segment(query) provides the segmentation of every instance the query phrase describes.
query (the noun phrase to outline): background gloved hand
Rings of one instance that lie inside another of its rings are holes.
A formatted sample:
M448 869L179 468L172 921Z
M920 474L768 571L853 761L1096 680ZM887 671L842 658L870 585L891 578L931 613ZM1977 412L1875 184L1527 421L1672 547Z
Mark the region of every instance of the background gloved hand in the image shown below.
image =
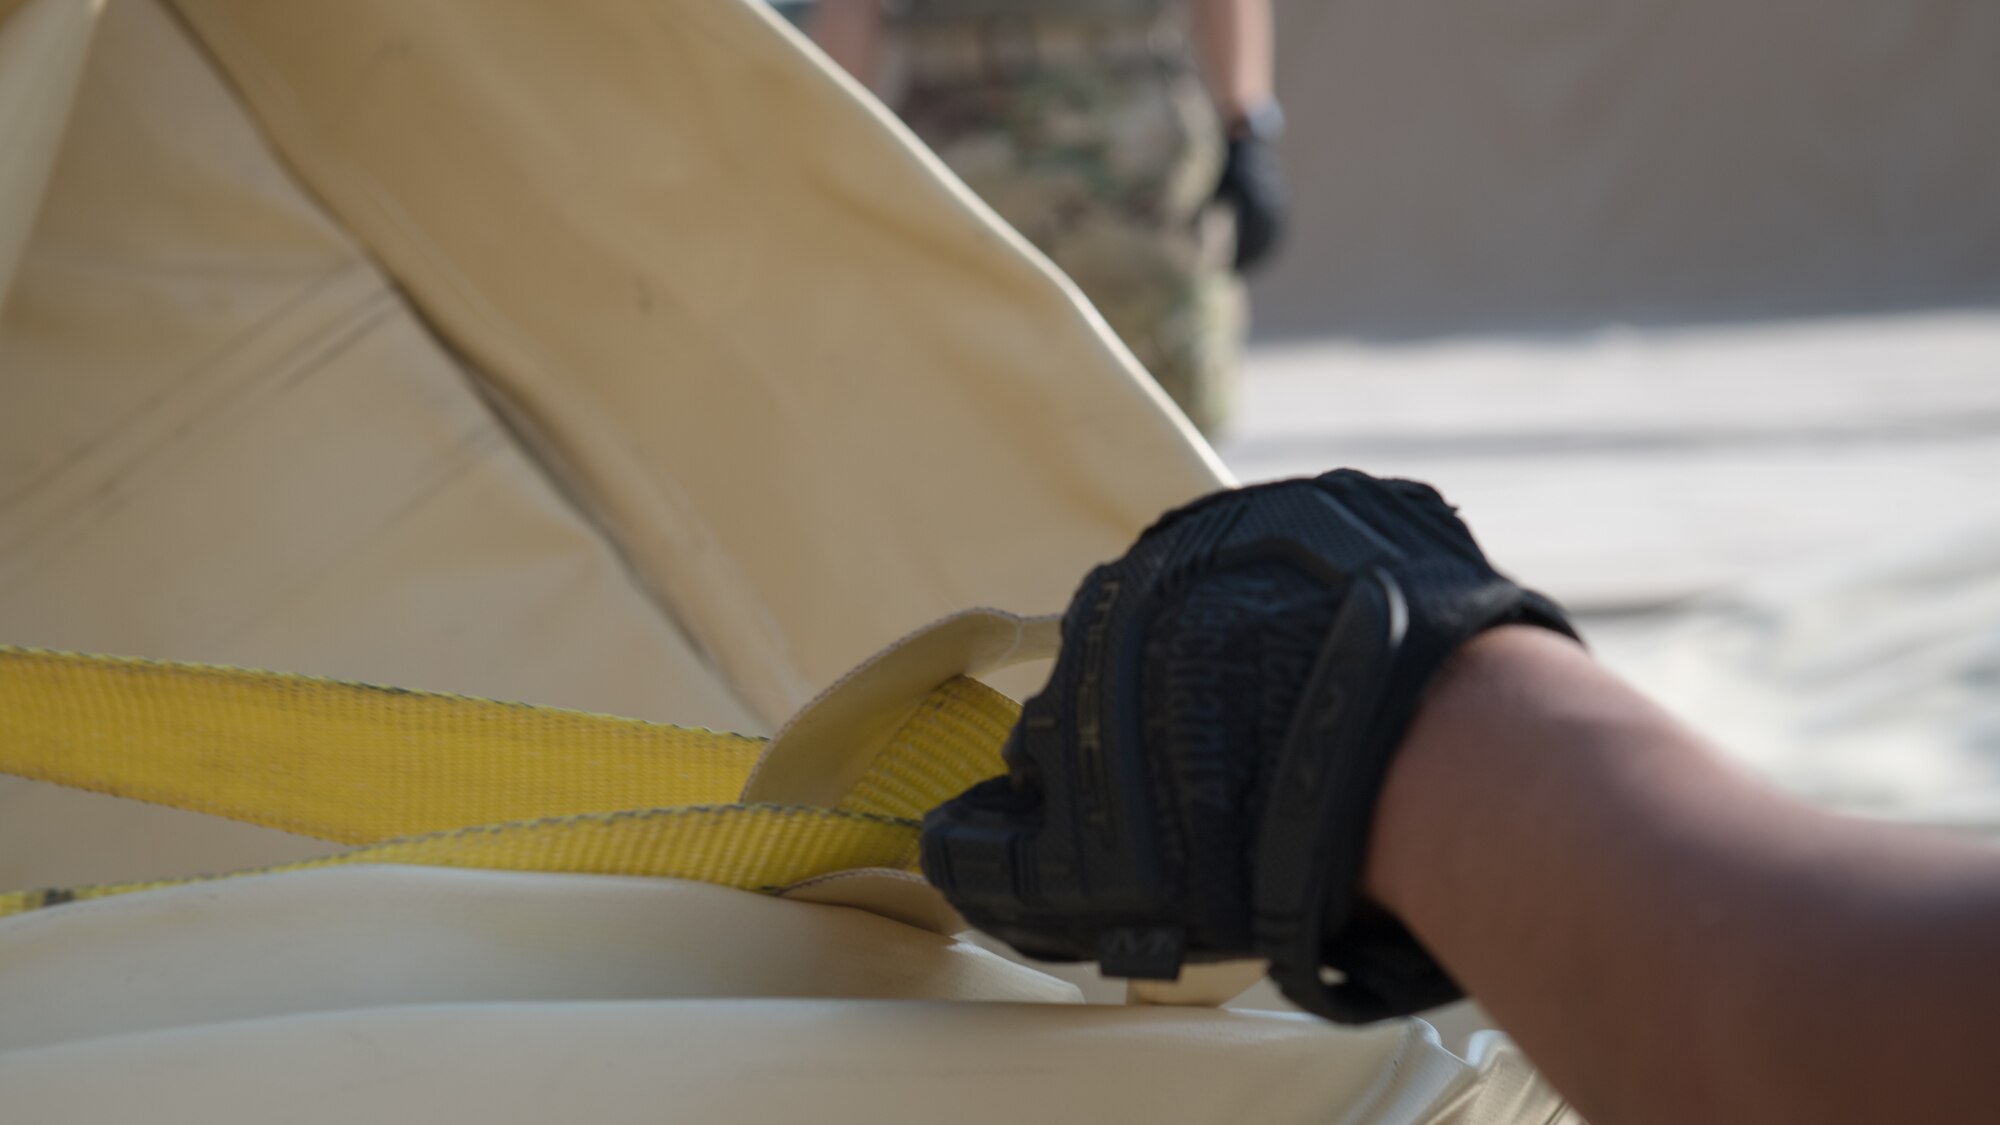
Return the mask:
M1236 238L1234 267L1240 274L1253 270L1275 251L1287 228L1288 195L1273 146L1265 139L1252 135L1232 137L1228 142L1226 161L1213 198L1234 210Z
M1457 998L1460 990L1395 920L1357 897L1363 853L1381 780L1433 672L1463 642L1492 625L1524 621L1574 635L1557 606L1497 574L1450 507L1428 486L1345 471L1216 494L1162 517L1125 556L1089 574L1064 617L1061 653L1047 689L1029 701L1005 748L1010 774L981 783L927 817L923 844L924 871L969 921L1036 958L1101 961L1108 975L1173 978L1184 961L1266 957L1284 993L1307 1010L1350 1022L1403 1014ZM1329 984L1323 965L1345 976Z

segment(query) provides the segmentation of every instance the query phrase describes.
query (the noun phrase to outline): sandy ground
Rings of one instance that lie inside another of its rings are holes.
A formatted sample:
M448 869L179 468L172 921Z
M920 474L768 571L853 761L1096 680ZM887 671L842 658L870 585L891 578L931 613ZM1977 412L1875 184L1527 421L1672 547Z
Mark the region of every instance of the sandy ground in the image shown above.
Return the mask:
M1889 540L1920 541L2000 525L2000 313L1964 312L1649 332L1621 331L1547 340L1482 339L1411 345L1287 345L1253 351L1247 364L1239 423L1218 449L1245 481L1348 465L1431 481L1458 503L1497 561L1587 613L1644 611L1803 562L1874 548Z

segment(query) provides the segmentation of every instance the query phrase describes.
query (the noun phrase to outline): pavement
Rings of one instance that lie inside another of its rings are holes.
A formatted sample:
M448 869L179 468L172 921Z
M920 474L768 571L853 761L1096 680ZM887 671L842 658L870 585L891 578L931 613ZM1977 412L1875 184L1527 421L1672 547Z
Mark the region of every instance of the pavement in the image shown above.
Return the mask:
M1428 480L1456 502L1495 559L1590 616L1649 612L1797 564L1898 543L1935 540L2000 526L2000 311L1955 312L1646 331L1614 330L1573 337L1464 339L1419 344L1281 343L1253 349L1247 360L1239 422L1217 449L1246 482L1346 465Z

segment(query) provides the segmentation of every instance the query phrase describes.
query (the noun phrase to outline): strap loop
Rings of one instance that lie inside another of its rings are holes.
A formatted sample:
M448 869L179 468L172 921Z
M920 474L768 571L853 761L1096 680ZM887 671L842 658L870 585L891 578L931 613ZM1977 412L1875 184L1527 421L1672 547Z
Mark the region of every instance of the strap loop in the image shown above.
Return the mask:
M1019 710L1014 702L967 676L1037 651L1032 620L979 610L914 634L874 658L806 708L778 742L622 718L268 672L0 647L0 772L235 819L360 847L331 857L266 870L385 863L681 878L770 893L856 869L916 870L918 819L926 809L1002 769L998 751ZM84 888L0 893L0 914L184 882L167 880ZM777 800L749 791L760 755L783 766L764 781Z

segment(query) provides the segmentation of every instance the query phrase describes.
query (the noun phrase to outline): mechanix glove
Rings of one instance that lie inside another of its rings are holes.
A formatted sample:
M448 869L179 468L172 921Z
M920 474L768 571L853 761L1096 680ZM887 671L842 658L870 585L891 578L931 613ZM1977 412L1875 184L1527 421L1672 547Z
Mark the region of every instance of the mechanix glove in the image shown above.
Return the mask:
M1224 167L1213 198L1231 207L1235 217L1236 240L1233 267L1240 274L1253 270L1276 250L1285 232L1289 208L1288 195L1274 149L1267 141L1254 135L1229 139Z
M1264 958L1285 995L1308 1011L1348 1023L1403 1015L1459 998L1461 990L1397 920L1358 895L1365 848L1385 771L1433 675L1458 647L1486 628L1524 622L1576 636L1557 605L1498 574L1449 505L1429 486L1346 471L1215 494L1162 517L1124 557L1092 571L1063 618L1061 651L1049 685L1027 703L1004 749L1009 775L981 783L928 815L923 833L923 870L968 921L1038 959L1099 961L1109 976L1175 978L1183 962Z

